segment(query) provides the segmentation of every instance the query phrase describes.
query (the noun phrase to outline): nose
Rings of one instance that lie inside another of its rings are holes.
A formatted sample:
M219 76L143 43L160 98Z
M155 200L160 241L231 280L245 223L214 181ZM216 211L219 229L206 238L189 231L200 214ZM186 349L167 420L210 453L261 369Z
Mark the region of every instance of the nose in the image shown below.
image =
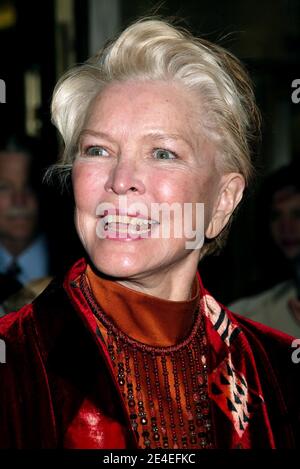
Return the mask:
M129 192L136 192L142 195L145 191L145 187L140 174L136 167L135 162L131 160L125 161L125 159L120 158L116 164L111 170L105 184L105 190L109 192L113 192L118 195L125 195Z
M15 190L13 194L13 203L15 206L19 206L23 207L26 206L27 202L28 196L27 192L24 190Z

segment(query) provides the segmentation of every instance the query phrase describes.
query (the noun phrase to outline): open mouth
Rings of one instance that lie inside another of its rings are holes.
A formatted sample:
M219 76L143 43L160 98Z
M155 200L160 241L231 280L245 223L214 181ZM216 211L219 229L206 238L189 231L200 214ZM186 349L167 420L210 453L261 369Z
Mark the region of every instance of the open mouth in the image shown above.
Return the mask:
M114 215L110 214L103 216L102 221L103 226L105 232L110 232L123 234L128 235L142 235L150 233L153 227L160 223L154 220L138 217L122 215Z

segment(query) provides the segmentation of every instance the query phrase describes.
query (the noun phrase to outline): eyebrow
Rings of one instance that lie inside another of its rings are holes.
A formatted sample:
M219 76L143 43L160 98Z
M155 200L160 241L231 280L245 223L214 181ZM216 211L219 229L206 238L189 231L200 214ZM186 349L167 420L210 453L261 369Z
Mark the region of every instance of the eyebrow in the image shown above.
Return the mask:
M162 141L169 140L176 140L176 141L180 140L184 142L184 143L194 150L194 148L190 141L186 139L186 138L179 134L173 133L166 133L154 131L151 131L144 135L144 138L149 138L149 137L157 139ZM85 129L81 131L79 135L78 140L80 143L81 138L86 135L89 135L97 137L105 138L109 140L114 140L110 135L104 132L100 131L94 131L90 129Z
M145 137L151 137L155 138L159 140L170 140L168 139L175 140L180 140L182 141L192 148L193 148L191 142L181 135L180 134L172 133L162 133L153 131L152 133L152 131L145 135Z
M110 139L110 135L103 132L95 131L89 129L85 129L80 132L78 137L78 141L80 141L83 136L88 135Z

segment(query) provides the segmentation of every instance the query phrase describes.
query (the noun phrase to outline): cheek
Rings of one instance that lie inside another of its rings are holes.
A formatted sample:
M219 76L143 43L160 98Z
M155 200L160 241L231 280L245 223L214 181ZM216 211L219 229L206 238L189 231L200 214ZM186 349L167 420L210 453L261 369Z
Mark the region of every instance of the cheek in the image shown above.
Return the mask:
M93 209L96 205L98 200L101 195L101 180L94 171L90 168L86 168L80 165L81 166L75 166L72 173L72 180L75 202L77 210L82 211L89 211Z
M8 195L2 195L4 194L0 195L0 211L5 209L11 205L11 201L12 201L11 197Z
M32 196L28 198L28 200L27 205L33 210L37 211L38 207L38 202L35 196Z
M0 215L1 213L8 205L8 201L4 198L0 197Z
M194 184L193 177L189 174L180 174L180 178L177 174L155 174L148 183L148 187L153 185L153 181L155 181L155 187L153 191L151 191L160 202L165 202L172 203L176 202L180 203L189 202L193 202L198 201L199 195L199 188L195 182Z
M202 229L205 231L209 223L216 195L216 188L215 181L207 175L200 176L190 172L187 174L180 174L180 178L177 174L172 177L168 176L162 177L158 175L153 180L157 181L156 187L158 188L155 197L160 202L165 202L171 204L176 203L189 205L185 210L188 209L184 216L186 216L189 221L192 213L192 224L194 230ZM203 207L196 207L195 204L203 204ZM204 213L204 219L201 217ZM191 206L189 204L193 204L192 209Z
M217 197L217 187L213 178L205 177L204 177L191 179L189 184L186 189L187 194L191 201L198 203L204 204L205 213L206 211L208 214L211 212Z

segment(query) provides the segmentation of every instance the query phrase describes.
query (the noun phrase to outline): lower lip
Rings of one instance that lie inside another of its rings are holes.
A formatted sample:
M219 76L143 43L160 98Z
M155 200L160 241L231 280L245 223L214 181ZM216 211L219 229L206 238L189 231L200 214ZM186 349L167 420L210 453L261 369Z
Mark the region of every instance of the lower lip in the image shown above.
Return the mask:
M139 241L145 239L149 239L138 236L134 237L133 238L129 236L123 237L118 237L120 236L116 233L110 233L106 235L104 239L114 240L115 241L124 242Z

